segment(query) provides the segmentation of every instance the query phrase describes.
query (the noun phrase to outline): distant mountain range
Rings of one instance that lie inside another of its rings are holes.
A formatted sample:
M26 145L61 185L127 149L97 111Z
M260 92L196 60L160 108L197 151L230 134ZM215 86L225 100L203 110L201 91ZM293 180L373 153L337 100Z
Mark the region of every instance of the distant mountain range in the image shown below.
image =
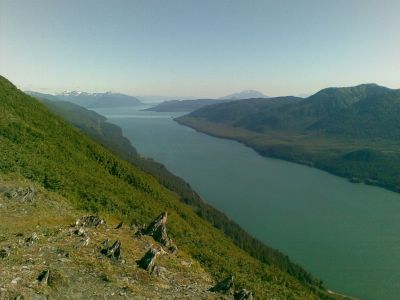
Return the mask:
M80 105L87 108L101 108L114 107L137 106L144 104L135 97L119 93L108 92L102 93L91 93L74 91L70 92L65 92L53 95L30 91L26 91L26 93L37 98L50 100L53 101L66 101Z
M134 96L142 102L147 104L148 103L160 103L165 101L178 100L192 100L196 99L196 97L190 96L171 96L153 95L150 95L146 96Z
M252 90L248 90L229 95L216 99L197 99L175 100L165 101L157 105L145 110L160 112L190 112L209 105L216 104L244 99L255 98L266 98L268 97L257 91Z
M324 89L307 98L291 97L279 97L264 99L252 99L235 101L204 107L176 120L181 123L210 134L238 140L253 148L263 155L276 157L314 166L351 179L381 186L400 191L400 174L397 169L400 164L400 90L391 89L373 84L364 84L353 87Z
M242 99L259 98L267 98L269 97L265 95L258 91L254 90L247 90L232 94L222 97L218 98L224 100L238 100Z
M163 100L165 101L160 103L149 109L155 111L164 112L168 111L173 112L189 112L211 104L221 103L221 101L227 101L252 98L263 98L267 97L258 91L248 90L222 97L218 99L197 99L193 97L175 97L173 100L164 100L171 97L159 96L138 96L136 97L120 93L107 92L103 93L92 93L77 91L71 91L54 94L49 94L32 91L25 91L25 93L40 99L45 99L53 101L66 101L88 108L126 107L143 105L146 102L156 103Z

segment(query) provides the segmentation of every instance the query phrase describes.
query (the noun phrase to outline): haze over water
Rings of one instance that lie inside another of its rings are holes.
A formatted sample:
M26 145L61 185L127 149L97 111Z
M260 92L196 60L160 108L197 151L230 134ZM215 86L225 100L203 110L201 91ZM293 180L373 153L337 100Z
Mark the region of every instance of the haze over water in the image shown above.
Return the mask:
M364 299L396 299L400 292L400 218L400 195L381 188L351 183L346 180L319 170L279 160L261 157L251 149L236 142L208 136L176 123L172 118L179 115L175 113L162 113L138 111L134 108L96 110L101 114L106 115L110 121L122 127L125 134L142 155L153 158L167 166L169 170L185 179L208 202L223 211L253 235L269 245L289 255L292 259L323 280L330 289Z

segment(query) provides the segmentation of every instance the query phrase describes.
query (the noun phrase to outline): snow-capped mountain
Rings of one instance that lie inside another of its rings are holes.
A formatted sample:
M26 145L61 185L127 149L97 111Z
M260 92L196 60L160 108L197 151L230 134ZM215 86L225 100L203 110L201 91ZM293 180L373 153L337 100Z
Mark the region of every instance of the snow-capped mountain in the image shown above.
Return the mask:
M55 94L56 96L67 97L75 97L81 95L82 93L87 94L89 93L86 93L78 91L63 91L65 92Z
M119 93L108 92L102 93L90 93L78 91L64 91L66 92L59 93L55 95L58 99L71 102L88 108L112 107L131 106L135 106L143 104L135 97Z
M254 90L247 90L232 94L222 97L218 98L224 100L237 100L241 99L258 98L267 98L269 97L265 95L258 91Z

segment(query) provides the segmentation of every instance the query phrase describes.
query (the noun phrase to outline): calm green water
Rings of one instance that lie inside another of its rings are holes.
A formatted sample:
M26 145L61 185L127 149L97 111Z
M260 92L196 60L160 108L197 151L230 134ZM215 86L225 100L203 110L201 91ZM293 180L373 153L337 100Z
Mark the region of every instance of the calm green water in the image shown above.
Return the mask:
M167 166L171 171L185 179L208 202L223 211L254 236L289 255L292 259L322 279L330 289L365 299L400 299L400 195L380 188L350 183L343 179L315 169L279 160L261 157L252 150L236 142L211 137L175 123L172 118L179 114L171 113L143 112L128 108L120 109L96 110L100 113L108 117L109 121L119 125L141 154L153 158Z

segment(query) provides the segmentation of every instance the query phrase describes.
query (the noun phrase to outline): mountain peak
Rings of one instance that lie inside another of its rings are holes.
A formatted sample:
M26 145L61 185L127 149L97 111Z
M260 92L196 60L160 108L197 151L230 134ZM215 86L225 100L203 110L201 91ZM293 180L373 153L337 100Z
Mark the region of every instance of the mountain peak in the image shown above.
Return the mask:
M64 91L60 93L56 93L56 96L78 96L84 92L74 90L72 91Z
M241 99L258 98L267 98L269 97L260 92L255 90L243 90L243 91L235 93L222 97L218 98L224 100L237 100Z

